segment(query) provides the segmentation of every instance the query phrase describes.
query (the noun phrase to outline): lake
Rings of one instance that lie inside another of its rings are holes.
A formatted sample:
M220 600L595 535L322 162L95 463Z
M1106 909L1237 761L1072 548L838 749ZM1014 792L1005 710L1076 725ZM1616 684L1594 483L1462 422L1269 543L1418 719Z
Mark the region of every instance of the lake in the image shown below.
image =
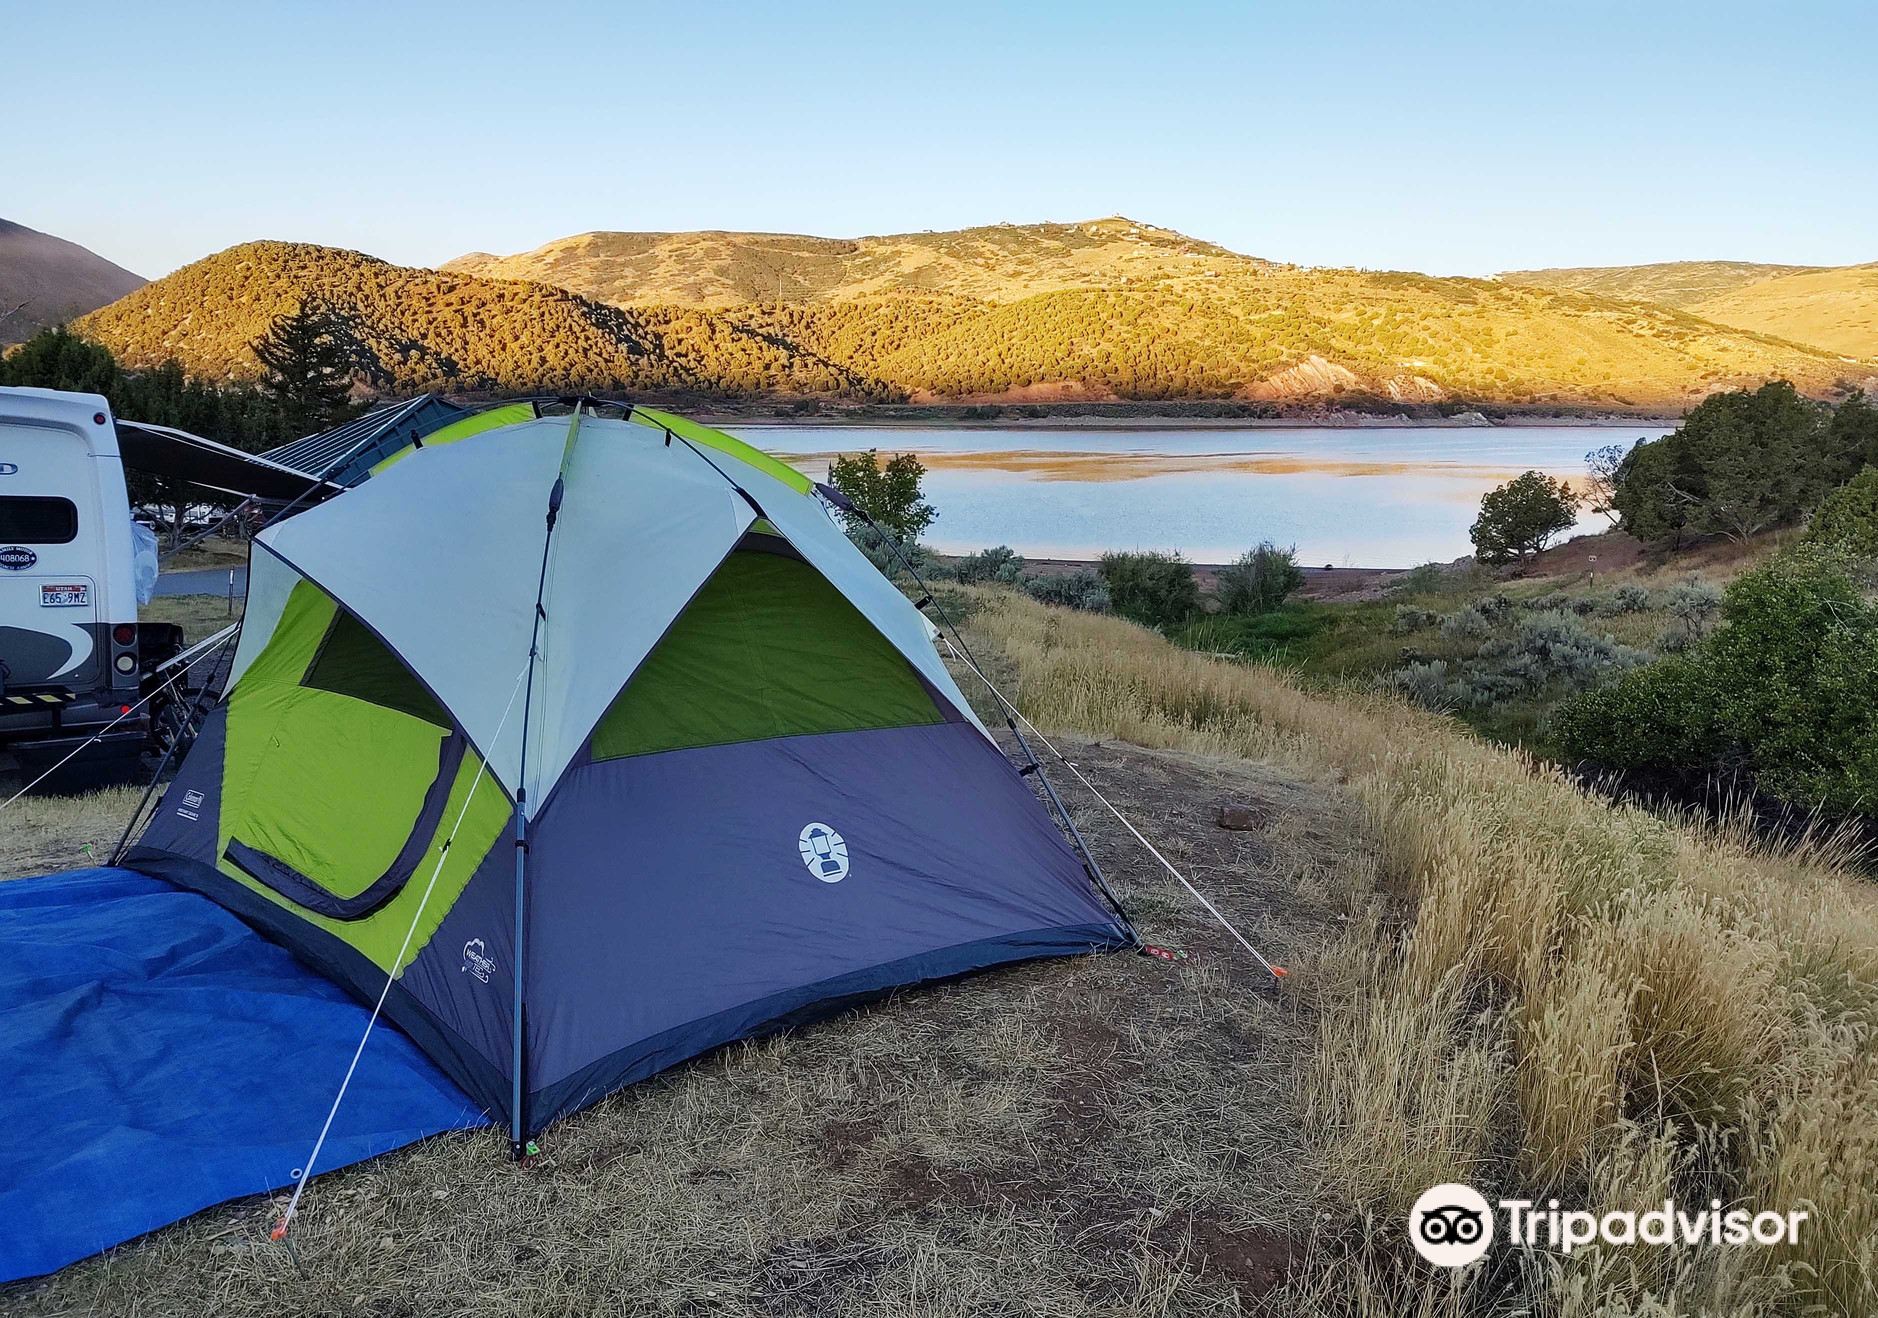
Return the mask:
M833 455L853 451L915 452L928 469L926 491L939 516L923 540L942 552L965 552L1003 543L1032 558L1094 559L1107 550L1178 550L1195 562L1228 562L1262 539L1296 547L1301 564L1361 567L1404 567L1471 554L1469 531L1483 493L1530 468L1582 480L1585 453L1605 445L1658 437L1668 430L1653 426L1559 426L1215 429L818 427L789 425L739 428L738 436L821 480ZM1581 531L1604 529L1605 519L1587 513Z

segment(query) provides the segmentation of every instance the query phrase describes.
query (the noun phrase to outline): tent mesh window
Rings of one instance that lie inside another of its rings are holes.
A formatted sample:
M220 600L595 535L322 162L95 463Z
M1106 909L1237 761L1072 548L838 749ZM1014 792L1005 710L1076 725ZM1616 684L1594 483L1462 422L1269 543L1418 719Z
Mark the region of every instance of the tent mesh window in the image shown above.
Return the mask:
M811 566L789 553L756 546L771 537L753 536L716 570L600 720L591 739L591 759L602 761L662 751L808 734L940 723L947 718L911 666L844 596Z
M348 696L446 728L452 726L449 716L402 662L380 640L347 611L338 609L300 685Z

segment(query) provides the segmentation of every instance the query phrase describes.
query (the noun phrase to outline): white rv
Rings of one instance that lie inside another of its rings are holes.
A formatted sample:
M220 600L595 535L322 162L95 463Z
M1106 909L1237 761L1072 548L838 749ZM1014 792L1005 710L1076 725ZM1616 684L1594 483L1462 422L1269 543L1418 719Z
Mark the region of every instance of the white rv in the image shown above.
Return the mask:
M92 755L136 754L150 737L150 709L136 709L147 673L181 648L181 629L169 624L139 624L134 533L116 427L107 401L98 395L0 387L0 757L29 763L89 742L100 729L132 711L86 750Z

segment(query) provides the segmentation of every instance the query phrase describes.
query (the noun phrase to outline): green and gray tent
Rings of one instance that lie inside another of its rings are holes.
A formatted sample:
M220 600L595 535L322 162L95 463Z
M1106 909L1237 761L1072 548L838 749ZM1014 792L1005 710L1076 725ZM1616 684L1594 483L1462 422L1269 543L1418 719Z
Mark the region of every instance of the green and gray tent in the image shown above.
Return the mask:
M846 539L808 478L728 436L663 412L632 408L623 420L535 415L533 407L440 429L347 493L268 529L256 541L245 624L227 687L128 863L214 898L370 1002L391 982L384 1011L520 1143L557 1116L705 1050L904 986L1006 962L1129 945L1134 934L972 712L935 650L923 615Z

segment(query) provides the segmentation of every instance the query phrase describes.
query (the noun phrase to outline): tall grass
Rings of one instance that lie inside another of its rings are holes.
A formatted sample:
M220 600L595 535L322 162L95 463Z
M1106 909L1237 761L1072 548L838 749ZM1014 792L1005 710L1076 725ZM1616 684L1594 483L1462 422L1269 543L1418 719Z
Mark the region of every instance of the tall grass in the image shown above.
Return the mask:
M1383 860L1379 899L1317 968L1296 971L1319 1019L1314 1057L1301 1079L1303 1106L1324 1152L1327 1196L1354 1222L1401 1223L1418 1191L1444 1179L1600 1211L1683 1199L1813 1214L1793 1249L1692 1250L1637 1246L1527 1261L1517 1288L1538 1313L1878 1312L1878 1063L1872 1048L1878 1004L1878 892L1849 873L1844 850L1828 835L1769 851L1736 828L1696 829L1591 797L1528 757L1467 737L1444 719L1377 696L1307 694L1273 670L1209 660L1117 619L1055 610L1002 592L983 592L971 627L1001 658L1015 701L1041 726L1160 747L1276 760L1303 774L1349 783L1361 798ZM1379 1255L1369 1239L1344 1284L1304 1293L1349 1310L1383 1309L1400 1288L1400 1255Z

